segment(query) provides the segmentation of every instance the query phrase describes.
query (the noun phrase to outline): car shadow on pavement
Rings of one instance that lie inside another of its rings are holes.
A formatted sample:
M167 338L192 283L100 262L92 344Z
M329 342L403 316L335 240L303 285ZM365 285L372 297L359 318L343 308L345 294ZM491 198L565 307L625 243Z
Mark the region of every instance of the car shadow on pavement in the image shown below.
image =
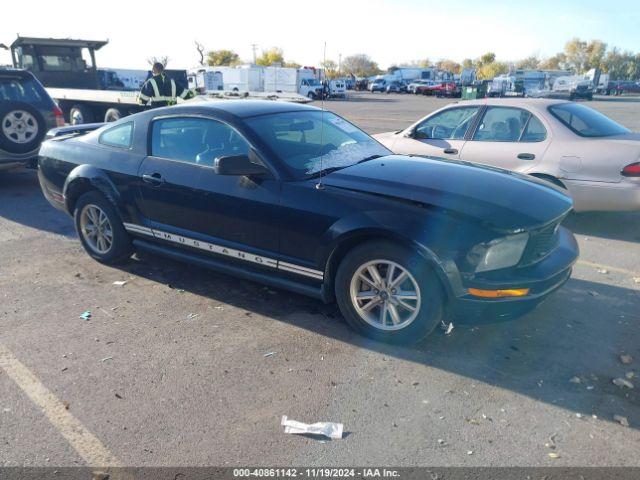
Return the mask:
M640 242L640 212L586 212L584 213L573 213L566 218L563 225L574 233L595 237L634 242Z
M347 327L335 305L329 305L295 294L176 263L158 256L138 253L138 260L122 266L124 270L218 302L222 302L320 335L406 361L440 369L563 408L585 417L595 415L601 420L612 421L614 415L626 416L632 428L640 428L640 390L615 386L612 379L623 378L629 372L640 374L637 367L640 351L640 291L573 278L534 311L517 320L491 324L457 324L448 336L440 329L420 343L410 346L388 345L362 337ZM630 354L636 359L632 365L623 365L620 360L621 354Z
M0 217L32 228L66 236L76 236L72 221L64 213L54 209L47 201L41 193L36 170L25 169L0 172Z

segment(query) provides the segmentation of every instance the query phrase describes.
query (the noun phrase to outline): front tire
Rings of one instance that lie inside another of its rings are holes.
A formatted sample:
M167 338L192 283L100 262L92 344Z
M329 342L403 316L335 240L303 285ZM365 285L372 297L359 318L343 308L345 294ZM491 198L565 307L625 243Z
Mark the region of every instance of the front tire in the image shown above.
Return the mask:
M427 266L423 259L417 252L389 242L378 241L364 244L354 249L345 256L338 269L335 284L336 298L340 309L348 324L365 336L381 341L392 343L414 343L429 335L443 319L444 296L441 284L433 270Z
M104 195L97 191L91 191L82 195L76 203L74 211L74 221L77 233L86 252L93 258L101 263L110 264L117 263L129 258L132 252L131 241L113 205Z

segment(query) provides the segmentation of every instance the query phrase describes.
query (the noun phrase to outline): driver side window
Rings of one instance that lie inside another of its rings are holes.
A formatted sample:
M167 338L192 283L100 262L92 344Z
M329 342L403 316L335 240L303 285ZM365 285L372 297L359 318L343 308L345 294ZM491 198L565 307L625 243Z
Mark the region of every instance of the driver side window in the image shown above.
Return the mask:
M421 139L430 139L457 140L464 139L465 134L469 128L480 107L473 107L460 107L447 109L427 119L417 126L414 132L415 138Z
M208 166L213 166L214 160L220 157L234 155L248 154L250 147L249 143L234 129L226 124L212 119L182 117L184 118L167 118L154 121L152 129L151 156Z

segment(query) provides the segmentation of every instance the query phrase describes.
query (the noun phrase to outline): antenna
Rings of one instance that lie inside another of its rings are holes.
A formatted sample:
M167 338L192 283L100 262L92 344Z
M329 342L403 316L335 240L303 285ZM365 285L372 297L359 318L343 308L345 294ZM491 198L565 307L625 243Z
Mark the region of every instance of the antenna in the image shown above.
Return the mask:
M323 167L324 147L323 142L324 120L324 99L325 95L324 84L321 93L321 121L320 144L321 152L320 161L320 174L318 183L316 185L316 189L321 190L325 188L322 182L323 176ZM326 42L325 40L323 51L323 68L325 68L324 65L326 65Z

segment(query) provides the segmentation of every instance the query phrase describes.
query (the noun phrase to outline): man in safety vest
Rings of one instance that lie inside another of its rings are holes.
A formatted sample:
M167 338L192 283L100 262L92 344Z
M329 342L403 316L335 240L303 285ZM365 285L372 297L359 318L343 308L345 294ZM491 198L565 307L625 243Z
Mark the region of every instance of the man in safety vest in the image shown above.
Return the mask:
M144 83L139 94L139 100L142 105L148 104L154 107L160 107L173 105L177 103L177 98L187 99L194 97L193 92L179 85L171 78L167 77L164 73L164 66L157 62L153 64L152 71L153 76Z

